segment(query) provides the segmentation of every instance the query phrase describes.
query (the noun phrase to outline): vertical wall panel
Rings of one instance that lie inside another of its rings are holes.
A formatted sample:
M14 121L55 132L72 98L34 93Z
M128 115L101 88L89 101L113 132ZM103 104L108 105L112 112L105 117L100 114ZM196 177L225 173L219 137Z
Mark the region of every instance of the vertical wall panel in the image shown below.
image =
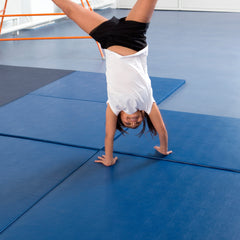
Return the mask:
M160 0L162 1L158 1L156 8L157 9L178 9L179 5L179 0ZM118 8L133 8L131 7L135 4L136 0L118 0L117 5Z
M166 0L162 1L158 1L157 6L156 4L156 9L178 9L179 7L179 0Z
M177 10L184 10L215 11L220 11L239 12L240 10L240 0L159 0L157 4L156 9L161 9L172 10L170 9ZM132 7L136 1L137 0L118 0L117 3L117 7L122 8L132 8Z
M239 11L240 9L240 0L182 0L182 8L185 9L207 10L226 11Z
M17 13L21 13L21 2L23 1L19 0L18 1L14 0L8 0L7 9L6 14ZM4 6L5 2L5 0L0 0L0 10L2 10Z

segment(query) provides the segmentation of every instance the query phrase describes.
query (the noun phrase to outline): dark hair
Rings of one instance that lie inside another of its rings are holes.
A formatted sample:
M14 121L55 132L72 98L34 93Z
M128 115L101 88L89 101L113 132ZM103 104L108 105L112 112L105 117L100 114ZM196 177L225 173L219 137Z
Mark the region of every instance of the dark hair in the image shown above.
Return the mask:
M153 125L151 120L149 116L146 112L142 113L141 113L143 118L142 125L143 123L143 127L142 130L137 134L140 138L144 133L146 128L146 123L147 123L149 131L152 136L156 136L157 134L157 132L154 126ZM121 119L121 112L120 112L117 117L117 124L116 129L120 131L123 135L127 133L127 131L123 129L125 128L125 127Z

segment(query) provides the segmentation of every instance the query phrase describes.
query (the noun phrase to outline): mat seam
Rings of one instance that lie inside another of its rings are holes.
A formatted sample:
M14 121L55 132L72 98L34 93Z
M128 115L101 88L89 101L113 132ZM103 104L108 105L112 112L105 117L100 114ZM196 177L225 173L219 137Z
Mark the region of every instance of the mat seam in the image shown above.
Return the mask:
M71 144L60 142L48 140L41 139L29 137L22 136L9 134L0 133L0 136L14 138L33 141L39 142L52 144L65 146L69 147L80 148L85 149L98 151L102 149L102 147L99 148L89 147L79 145Z
M0 230L0 234L1 234L9 228L15 223L22 217L27 213L34 207L49 194L53 191L59 186L63 183L76 172L84 165L94 156L100 152L101 150L100 148L99 150L93 153L87 160L80 164L80 166L79 166L72 171L66 176L56 184L52 187L44 194L29 207L24 211L12 220L11 222L1 229Z
M163 157L161 159L159 156L159 158L151 156L147 156L129 153L127 152L113 151L113 153L120 154L122 154L130 156L140 157L144 158L157 160L170 162L175 163L183 164L193 166L211 169L213 169L221 171L225 171L229 172L240 173L240 170L229 168L214 166L189 162L178 160L167 159ZM40 142L59 145L70 147L85 149L89 150L93 150L98 152L100 151L104 151L104 146L99 148L95 148L77 145L61 143L62 142L57 142L53 141L38 139L27 137L20 136L14 135L4 134L0 133L0 136L27 140ZM114 140L114 141L118 139L118 138L122 136L121 132L120 134L115 137Z
M125 152L115 151L113 152L117 154L129 155L127 156L132 156L136 157L149 159L162 161L187 165L198 167L204 168L213 169L220 171L224 171L236 173L240 173L240 170L229 168L214 166L202 164L195 163L191 162L187 162L179 160L165 159L167 158L162 157L156 158L158 157L150 156L146 156L135 154Z
M80 101L89 102L102 103L106 103L107 101L108 100L104 101L100 101L88 100L83 99L69 98L59 97L46 95L38 94L30 93L26 95L36 96L50 98L61 99L65 100Z

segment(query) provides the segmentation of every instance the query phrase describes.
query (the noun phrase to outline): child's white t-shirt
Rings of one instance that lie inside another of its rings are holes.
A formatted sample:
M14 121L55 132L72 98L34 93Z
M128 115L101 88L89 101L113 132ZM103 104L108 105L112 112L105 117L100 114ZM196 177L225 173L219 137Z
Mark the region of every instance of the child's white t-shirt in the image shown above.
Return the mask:
M106 73L107 85L108 99L107 103L109 103L110 107L115 115L118 115L121 110L128 114L132 114L139 110L144 110L148 114L150 114L153 102L155 102L152 91L151 81L148 75L147 64L148 46L136 53L131 55L123 56L109 50L105 49L106 59Z

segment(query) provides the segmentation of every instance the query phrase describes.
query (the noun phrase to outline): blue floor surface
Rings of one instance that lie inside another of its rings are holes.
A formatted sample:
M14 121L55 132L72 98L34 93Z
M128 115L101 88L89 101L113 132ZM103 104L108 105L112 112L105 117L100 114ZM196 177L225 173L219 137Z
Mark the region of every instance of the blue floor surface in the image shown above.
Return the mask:
M44 240L55 239L110 240L114 239L119 240L125 239L138 240L167 240L171 239L192 240L220 240L238 240L240 233L239 223L240 219L240 210L239 206L240 196L240 175L223 171L208 169L181 164L159 161L120 154L118 163L110 169L93 162L95 156L27 213L18 221L3 233L1 237L2 240L21 240L25 239Z
M0 232L20 217L26 211L39 201L48 192L59 184L75 170L96 153L96 151L85 149L76 148L20 139L4 137L0 137L0 195Z

